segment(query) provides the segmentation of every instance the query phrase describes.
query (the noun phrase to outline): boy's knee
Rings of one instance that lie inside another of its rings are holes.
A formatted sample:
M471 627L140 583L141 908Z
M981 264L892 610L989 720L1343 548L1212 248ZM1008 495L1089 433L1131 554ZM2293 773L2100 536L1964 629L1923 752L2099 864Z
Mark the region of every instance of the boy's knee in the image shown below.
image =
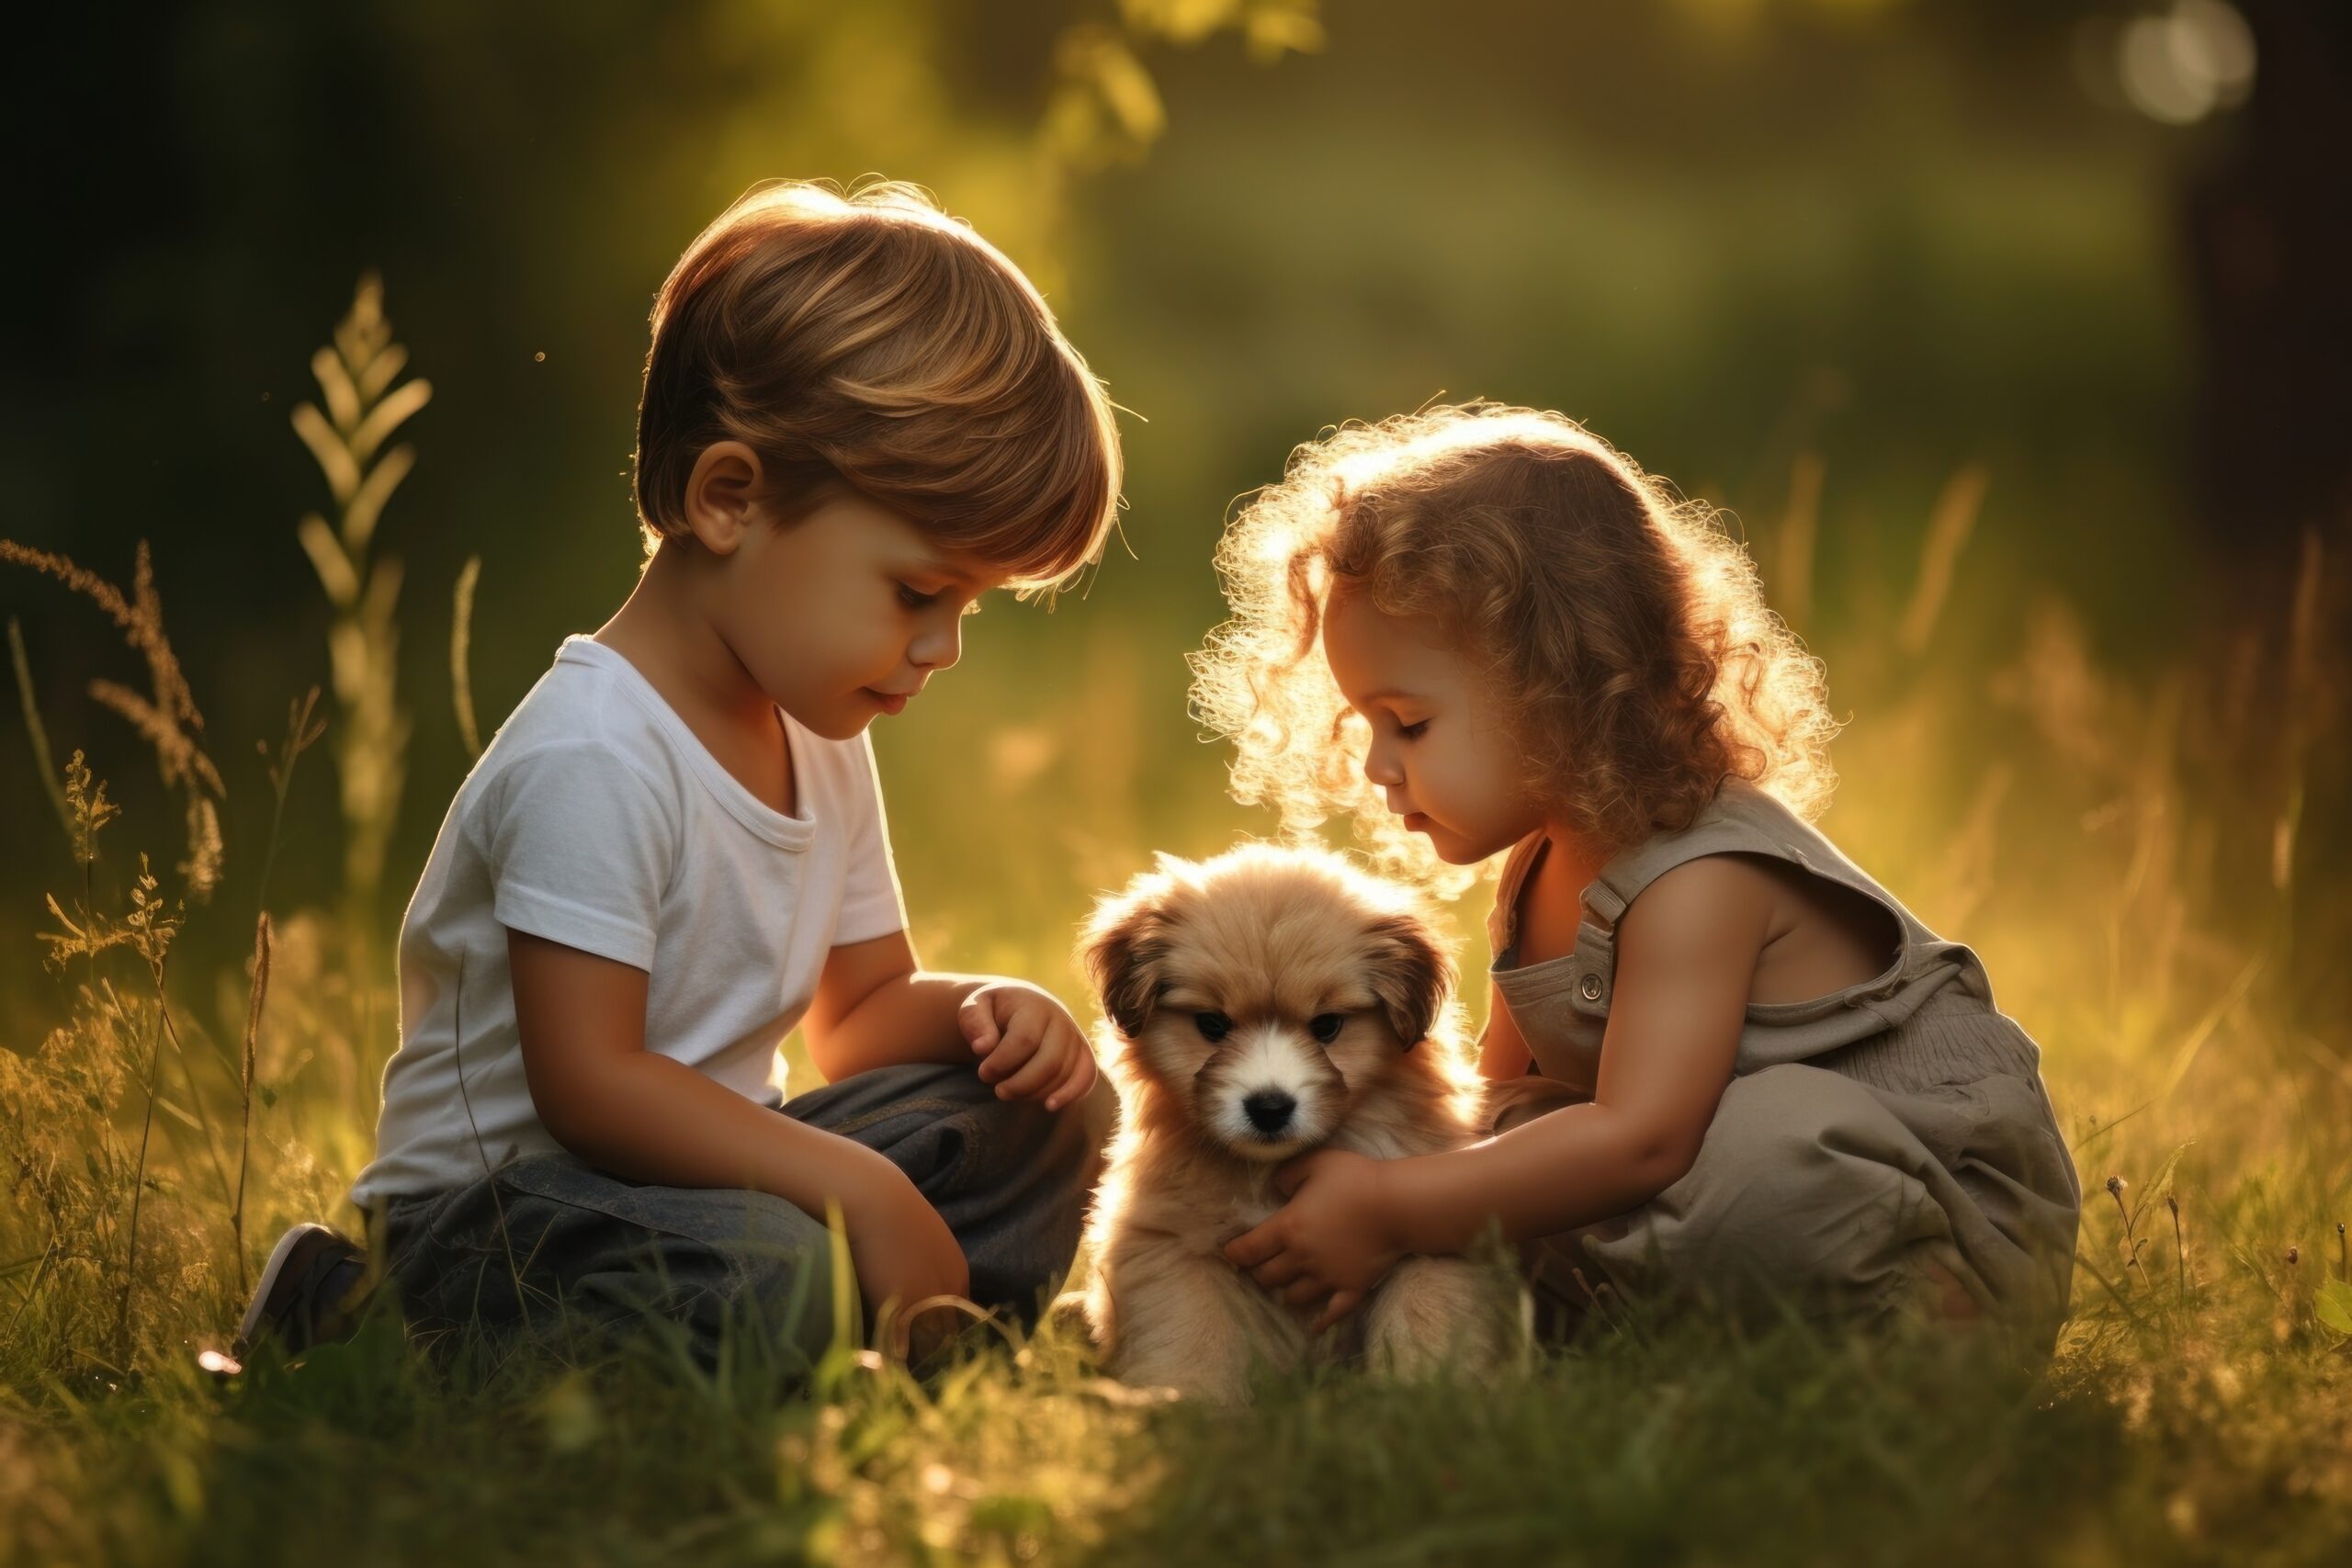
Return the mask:
M747 1192L694 1226L695 1234L641 1232L626 1246L603 1249L564 1283L565 1305L600 1326L683 1334L689 1349L706 1368L716 1364L720 1346L732 1341L740 1354L772 1353L788 1362L813 1364L832 1340L835 1280L830 1234L826 1227L783 1199L761 1192Z
M1081 1148L1090 1139L1097 1149L1106 1140L1116 1108L1115 1095L1106 1078L1100 1076L1086 1096L1049 1111L1041 1098L1005 1100L996 1093L997 1086L980 1078L975 1071L950 1066L945 1080L925 1086L927 1092L947 1094L992 1128L1001 1126L1042 1146Z
M725 1334L748 1332L785 1354L814 1359L831 1341L834 1282L829 1230L789 1201L765 1192L665 1188L617 1181L561 1155L514 1161L496 1174L501 1202L492 1201L488 1179L387 1226L388 1275L411 1327L433 1330L479 1328L502 1336L683 1330L696 1355L708 1362Z
M1014 1147L1035 1151L1035 1162L1051 1172L1057 1183L1081 1199L1092 1188L1102 1169L1102 1151L1108 1141L1116 1111L1116 1097L1106 1080L1099 1078L1089 1093L1072 1103L1050 1111L1039 1100L1001 1101L990 1099L989 1114L1000 1124L991 1131Z
M818 1241L790 1258L755 1255L742 1258L741 1269L706 1318L706 1338L711 1345L729 1334L741 1342L759 1345L786 1358L813 1365L833 1340L836 1275L829 1234L820 1232Z

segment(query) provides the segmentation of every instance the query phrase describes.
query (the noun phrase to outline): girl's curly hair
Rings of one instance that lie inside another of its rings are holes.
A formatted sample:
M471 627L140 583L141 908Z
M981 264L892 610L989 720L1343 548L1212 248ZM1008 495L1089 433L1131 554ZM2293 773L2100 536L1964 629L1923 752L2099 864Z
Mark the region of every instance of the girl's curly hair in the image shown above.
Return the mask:
M1757 782L1808 818L1825 807L1834 783L1826 750L1838 726L1827 711L1823 668L1765 603L1753 564L1708 506L1686 501L1577 423L1555 412L1477 402L1340 427L1294 452L1282 481L1257 493L1227 528L1216 561L1234 615L1192 659L1195 716L1237 744L1228 783L1238 801L1275 806L1294 837L1337 813L1351 813L1377 863L1455 896L1476 874L1446 865L1389 814L1362 770L1370 729L1342 699L1317 649L1330 589L1343 579L1388 615L1431 617L1453 647L1487 664L1522 751L1527 786L1602 853L1688 824L1730 775Z

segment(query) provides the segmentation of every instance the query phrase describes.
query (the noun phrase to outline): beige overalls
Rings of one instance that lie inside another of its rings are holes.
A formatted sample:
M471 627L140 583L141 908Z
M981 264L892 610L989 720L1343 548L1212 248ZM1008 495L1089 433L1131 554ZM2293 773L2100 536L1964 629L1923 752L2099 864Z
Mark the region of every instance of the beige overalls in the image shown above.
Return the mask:
M1544 1110L1592 1097L1612 992L1616 923L1655 877L1697 856L1733 852L1775 857L1866 895L1895 917L1903 933L1894 964L1876 978L1804 1003L1749 1005L1730 1080L1691 1170L1649 1202L1616 1219L1529 1245L1530 1280L1549 1320L1580 1313L1604 1283L1632 1297L1707 1296L1755 1319L1788 1302L1808 1314L1876 1318L1930 1291L1921 1270L1938 1263L1960 1280L1983 1313L2046 1351L2065 1312L2081 1188L2039 1072L2039 1048L2023 1029L1997 1010L1977 954L1936 935L1804 820L1762 789L1734 778L1687 829L1656 836L1614 856L1584 892L1575 953L1533 964L1516 963L1516 909L1541 834L1510 852L1489 925L1493 984L1532 1054L1535 1072L1562 1085Z

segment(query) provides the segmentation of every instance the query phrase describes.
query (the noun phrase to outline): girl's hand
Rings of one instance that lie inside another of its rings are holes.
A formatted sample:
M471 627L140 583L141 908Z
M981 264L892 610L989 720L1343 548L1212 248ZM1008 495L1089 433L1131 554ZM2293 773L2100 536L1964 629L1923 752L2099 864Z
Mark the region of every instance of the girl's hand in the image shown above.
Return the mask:
M1224 1255L1293 1307L1325 1302L1309 1332L1319 1333L1352 1311L1405 1251L1392 1226L1387 1164L1347 1151L1324 1148L1288 1161L1275 1170L1273 1183L1289 1201L1261 1224L1227 1245Z
M959 1028L979 1059L979 1078L994 1085L1001 1100L1043 1099L1046 1110L1056 1111L1082 1098L1094 1086L1098 1069L1090 1043L1069 1012L1052 995L1027 982L1002 978L979 986L966 999L958 1012Z

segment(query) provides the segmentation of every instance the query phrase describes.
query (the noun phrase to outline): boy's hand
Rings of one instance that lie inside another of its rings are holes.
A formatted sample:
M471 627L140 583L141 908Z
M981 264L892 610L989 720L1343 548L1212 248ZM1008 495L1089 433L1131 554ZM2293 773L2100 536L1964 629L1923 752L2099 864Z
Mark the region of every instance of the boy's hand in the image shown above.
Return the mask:
M891 1351L902 1359L922 1358L963 1323L960 1314L934 1307L915 1317L911 1310L936 1296L967 1297L969 1289L968 1263L949 1226L910 1179L892 1166L889 1177L845 1207L843 1220L860 1292L877 1322L886 1303L894 1301Z
M1041 1099L1049 1111L1081 1099L1093 1087L1098 1070L1090 1043L1071 1015L1053 996L1027 981L993 980L975 989L959 1009L958 1025L978 1060L979 1078L996 1085L996 1095L1001 1100Z
M1317 1334L1348 1314L1404 1254L1390 1221L1385 1163L1345 1150L1322 1149L1292 1159L1276 1168L1272 1181L1289 1201L1263 1223L1227 1244L1224 1256L1295 1309L1324 1303L1309 1331Z

